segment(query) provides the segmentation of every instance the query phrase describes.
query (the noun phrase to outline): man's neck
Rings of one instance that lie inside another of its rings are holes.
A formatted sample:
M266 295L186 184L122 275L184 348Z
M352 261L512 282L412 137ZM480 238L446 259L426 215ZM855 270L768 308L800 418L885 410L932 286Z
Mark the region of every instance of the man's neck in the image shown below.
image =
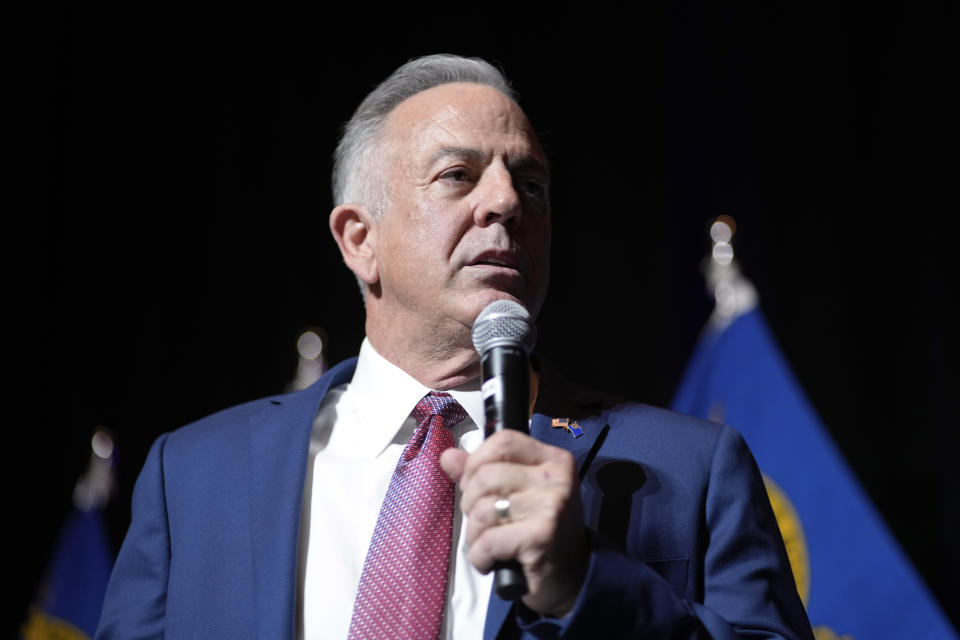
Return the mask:
M389 332L382 330L368 315L366 326L367 337L374 349L383 357L406 372L426 387L436 390L445 390L462 386L474 380L480 380L480 359L470 340L469 329L448 331L447 336L433 328L427 331L398 331L394 324Z

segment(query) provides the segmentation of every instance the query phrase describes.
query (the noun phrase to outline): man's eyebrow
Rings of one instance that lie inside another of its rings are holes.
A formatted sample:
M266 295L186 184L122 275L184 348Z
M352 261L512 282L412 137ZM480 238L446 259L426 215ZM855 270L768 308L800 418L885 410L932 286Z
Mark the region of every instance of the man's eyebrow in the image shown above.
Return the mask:
M445 146L439 148L430 156L429 163L431 165L443 159L450 157L479 163L485 161L485 155L478 148L459 146Z
M550 171L548 163L543 159L537 156L529 154L528 153L511 160L508 164L508 169L511 173L519 171L528 171L541 172L549 175Z

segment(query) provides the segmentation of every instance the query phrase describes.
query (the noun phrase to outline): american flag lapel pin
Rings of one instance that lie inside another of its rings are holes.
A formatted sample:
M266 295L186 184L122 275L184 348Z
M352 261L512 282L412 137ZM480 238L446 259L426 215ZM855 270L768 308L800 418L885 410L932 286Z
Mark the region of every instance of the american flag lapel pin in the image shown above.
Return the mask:
M575 438L583 435L583 431L579 424L574 420L572 421L568 418L552 418L552 428L561 428L566 430Z

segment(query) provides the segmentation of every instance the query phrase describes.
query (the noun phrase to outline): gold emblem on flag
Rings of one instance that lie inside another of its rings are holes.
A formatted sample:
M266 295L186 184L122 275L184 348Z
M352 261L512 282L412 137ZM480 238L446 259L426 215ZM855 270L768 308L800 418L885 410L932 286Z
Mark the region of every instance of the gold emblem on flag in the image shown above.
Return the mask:
M785 492L767 475L763 473L763 479L770 503L783 539L798 592L805 608L809 602L811 580L809 554L800 518ZM854 640L852 636L845 634L839 634L826 625L818 625L813 628L815 640Z
M53 616L34 608L30 613L30 617L20 630L24 640L90 640L86 633L69 622Z
M798 592L804 605L808 603L810 591L810 569L808 549L800 520L794 507L783 490L767 475L763 473L763 479L772 508L783 539Z

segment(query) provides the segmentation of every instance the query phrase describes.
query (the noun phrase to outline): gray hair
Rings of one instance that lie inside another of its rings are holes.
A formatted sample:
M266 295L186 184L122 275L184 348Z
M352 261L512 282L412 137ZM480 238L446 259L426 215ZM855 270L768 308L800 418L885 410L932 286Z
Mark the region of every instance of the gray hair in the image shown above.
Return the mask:
M436 54L413 59L401 66L366 96L351 118L344 126L343 133L335 152L332 179L334 206L353 201L368 206L374 216L379 217L387 195L383 181L374 179L379 138L387 115L399 104L415 94L446 83L466 82L486 85L498 90L515 101L517 97L502 72L481 58L467 58L449 54Z

